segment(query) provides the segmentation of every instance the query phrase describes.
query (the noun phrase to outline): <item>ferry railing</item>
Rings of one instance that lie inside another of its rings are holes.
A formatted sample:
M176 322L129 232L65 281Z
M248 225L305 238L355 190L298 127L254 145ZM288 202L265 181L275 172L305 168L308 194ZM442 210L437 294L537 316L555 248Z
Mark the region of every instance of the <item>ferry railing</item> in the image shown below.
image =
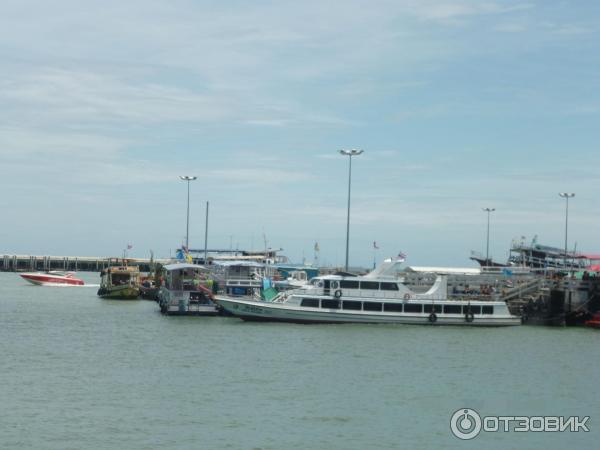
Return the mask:
M251 278L236 278L234 279L227 279L225 283L226 287L251 287L258 288L262 287L262 281Z

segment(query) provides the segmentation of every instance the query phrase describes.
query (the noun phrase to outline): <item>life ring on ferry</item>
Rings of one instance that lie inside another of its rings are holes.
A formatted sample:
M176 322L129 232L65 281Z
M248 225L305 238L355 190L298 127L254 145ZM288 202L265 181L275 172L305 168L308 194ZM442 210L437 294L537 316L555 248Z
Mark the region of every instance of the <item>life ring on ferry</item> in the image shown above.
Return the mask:
M334 297L338 299L341 298L342 294L342 291L338 289L334 293Z
M433 312L429 315L428 319L430 323L435 323L437 320L437 315Z
M465 320L468 324L469 323L473 322L474 318L474 314L470 311L468 311L465 315Z
M405 299L403 300L409 300L411 297L409 293L405 293L403 298Z

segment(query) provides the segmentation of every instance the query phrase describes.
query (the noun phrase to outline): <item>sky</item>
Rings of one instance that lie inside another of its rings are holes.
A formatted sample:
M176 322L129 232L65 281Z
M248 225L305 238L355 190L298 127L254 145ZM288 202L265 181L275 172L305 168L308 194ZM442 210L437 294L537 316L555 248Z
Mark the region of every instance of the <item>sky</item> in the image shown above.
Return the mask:
M396 0L390 1L154 1L150 0L54 1L4 0L0 24L0 254L119 256L129 243L132 257L169 256L185 241L187 188L178 175L198 176L190 186L190 248L204 248L205 202L210 201L208 246L212 248L280 248L291 260L313 262L315 241L319 243L319 264L340 265L345 258L348 157L340 156L339 149L364 149L352 162L350 265L365 266L402 251L411 265L471 266L470 250L485 253L487 215L481 208L495 208L490 220L490 256L505 261L513 239L538 237L538 243L563 247L565 231L565 201L558 192L576 192L569 204L568 247L600 254L598 228L600 169L600 3L593 1Z

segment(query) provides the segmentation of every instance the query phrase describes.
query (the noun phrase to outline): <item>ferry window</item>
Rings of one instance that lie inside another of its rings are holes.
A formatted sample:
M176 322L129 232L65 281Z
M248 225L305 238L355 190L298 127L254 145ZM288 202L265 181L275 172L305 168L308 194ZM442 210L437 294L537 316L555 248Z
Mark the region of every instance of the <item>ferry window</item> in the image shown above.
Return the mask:
M362 305L360 301L343 301L343 309L354 310L360 310L362 309Z
M363 281L361 281L360 284L360 289L378 290L379 288L379 282Z
M406 303L404 306L404 312L409 313L421 313L422 311L422 304Z
M380 286L380 289L383 290L394 291L398 291L399 289L397 283L386 282L382 282Z
M304 307L313 307L318 308L319 306L319 299L307 298L303 298L301 302L301 306Z
M368 311L379 311L379 313L382 309L382 303L376 302L364 302L363 305L363 310Z
M482 314L492 314L494 313L493 310L494 307L492 306L482 306Z
M340 307L340 301L338 300L333 300L323 299L325 300L321 300L321 307L324 308L335 309L339 309Z
M462 309L461 305L444 305L444 313L451 314L460 314L462 313Z
M340 287L343 289L358 289L359 287L359 282L354 280L342 280L340 283Z
M402 312L403 310L403 304L401 303L385 303L384 306L384 311L389 312Z
M442 311L442 305L438 305L426 304L424 306L424 312L427 313L435 312L436 313L441 313Z
M481 314L481 306L476 306L472 305L470 306L465 306L463 307L464 311L464 313L466 313L470 311L473 314Z

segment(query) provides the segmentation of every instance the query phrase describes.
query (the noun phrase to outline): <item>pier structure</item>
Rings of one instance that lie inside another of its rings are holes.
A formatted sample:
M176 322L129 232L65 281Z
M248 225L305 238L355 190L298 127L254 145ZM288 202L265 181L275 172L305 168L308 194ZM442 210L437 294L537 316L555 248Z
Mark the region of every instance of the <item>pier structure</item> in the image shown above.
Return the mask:
M70 256L27 255L4 254L0 256L0 271L9 272L62 270L65 271L85 271L98 272L112 265L119 264L120 259L104 257ZM156 260L133 258L127 258L128 264L138 266L141 272L151 272L153 263L169 263L167 259L160 259Z
M600 311L600 278L592 278L584 280L564 278L559 280L545 279L540 280L539 289L535 292L515 298L510 298L506 300L510 307L519 308L524 323L551 325L580 325L591 318L592 314Z
M512 273L485 271L477 273L457 270L448 274L448 297L470 298L474 300L488 300L494 299L506 302L511 312L522 317L523 323L541 325L581 325L600 309L600 277L589 277L585 279L579 279L569 276L555 274L546 276L538 273L516 271ZM404 283L416 292L426 292L435 282L435 272L404 272L402 277Z

